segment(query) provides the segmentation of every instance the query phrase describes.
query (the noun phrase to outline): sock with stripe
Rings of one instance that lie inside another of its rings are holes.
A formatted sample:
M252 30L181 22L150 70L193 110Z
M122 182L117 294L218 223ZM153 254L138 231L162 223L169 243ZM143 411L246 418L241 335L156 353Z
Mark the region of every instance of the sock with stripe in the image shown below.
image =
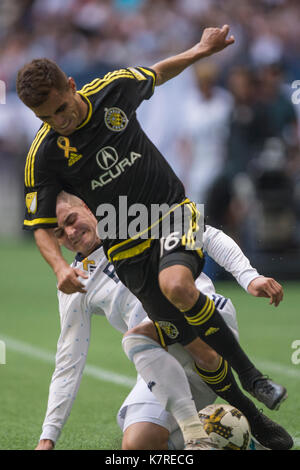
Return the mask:
M207 296L200 292L197 302L190 310L183 312L188 323L197 329L199 337L206 343L214 349L218 354L226 359L232 368L236 371L243 386L247 390L251 389L254 381L263 375L255 367L241 347L231 330L216 307L213 301Z
M202 437L207 437L199 418L195 403L193 399L187 377L183 368L179 362L170 354L161 347L157 342L146 336L134 334L124 336L122 344L124 350L129 359L134 363L137 371L144 380L153 394L164 408L174 416L182 432L185 443L192 439L198 439Z
M210 371L200 368L195 364L196 371L202 379L217 395L239 410L252 422L253 417L257 416L259 411L251 400L243 394L236 381L228 362L221 358L218 368L214 371Z

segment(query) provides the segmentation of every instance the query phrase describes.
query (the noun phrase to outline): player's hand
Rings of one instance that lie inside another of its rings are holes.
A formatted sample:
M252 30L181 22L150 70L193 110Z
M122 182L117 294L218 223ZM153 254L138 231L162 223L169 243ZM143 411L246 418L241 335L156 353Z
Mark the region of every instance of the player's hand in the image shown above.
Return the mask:
M54 444L52 440L47 439L44 439L40 440L35 450L53 450L54 448Z
M229 32L229 25L225 25L221 28L205 28L202 35L201 39L199 43L199 48L204 51L205 51L205 55L210 55L214 53L218 52L224 49L235 42L234 36L232 34L228 39L227 36Z
M283 289L281 285L276 281L272 278L268 278L263 276L256 278L249 284L247 289L250 294L257 297L263 297L270 298L270 304L275 304L276 308L283 299Z
M57 286L59 290L66 294L72 294L78 292L83 293L87 293L84 284L80 281L79 277L87 279L88 277L83 271L77 268L73 268L69 266L65 266L56 272L57 279L58 283Z

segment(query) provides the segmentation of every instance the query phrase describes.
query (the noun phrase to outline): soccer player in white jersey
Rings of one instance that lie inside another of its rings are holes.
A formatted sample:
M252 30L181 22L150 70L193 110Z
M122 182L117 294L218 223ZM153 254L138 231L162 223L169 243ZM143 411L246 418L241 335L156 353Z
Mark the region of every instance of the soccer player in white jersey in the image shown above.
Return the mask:
M146 321L151 325L140 303L126 287L119 282L112 265L104 256L100 241L96 232L96 219L82 201L73 196L63 193L59 196L58 207L59 228L56 235L66 247L83 254L77 254L73 267L86 278L85 285L86 294L75 293L69 296L58 291L61 326L61 333L58 343L55 368L50 387L47 413L37 449L52 450L68 417L79 387L86 360L89 344L91 314L104 314L113 327L123 333ZM192 357L178 343L169 347L170 354L153 341L149 360L149 355L142 356L142 367L137 369L146 381L139 377L138 382L121 407L118 417L119 426L124 430L123 449L152 449L183 448L188 439L190 430L180 419L183 404L190 403L198 410L215 400L216 394L201 380L201 368L196 371ZM219 260L223 257L223 265L235 275L239 283L250 291L253 295L271 297L271 302L278 303L282 300L282 290L280 285L275 294L267 294L270 282L277 282L259 275L234 242L218 230L208 227L204 239L205 249ZM205 274L201 274L197 281L202 288L219 306L225 319L237 336L237 326L234 308L230 300L216 294L213 284ZM267 436L263 444L275 448L282 446L289 448L293 442L287 442L289 434L274 422L274 436ZM203 342L203 360L199 366L213 371L210 366L220 360L217 354ZM170 375L170 380L163 381L165 389L158 394L159 402L155 394L158 388L159 373ZM284 445L278 437L278 429L281 438L284 432L286 439ZM173 415L164 410L163 405L168 401L169 410ZM196 423L192 423L199 434L201 426ZM171 392L167 388L166 382L177 391Z

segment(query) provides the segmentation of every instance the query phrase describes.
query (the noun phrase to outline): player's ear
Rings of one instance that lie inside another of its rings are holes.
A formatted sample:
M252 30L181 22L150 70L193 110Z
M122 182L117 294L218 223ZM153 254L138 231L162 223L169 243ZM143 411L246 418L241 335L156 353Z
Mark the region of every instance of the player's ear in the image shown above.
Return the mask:
M85 210L89 212L89 214L93 215L93 214L89 207L82 201L82 205L85 209Z
M73 91L74 94L77 90L77 89L75 81L73 77L68 77L68 81L70 89Z

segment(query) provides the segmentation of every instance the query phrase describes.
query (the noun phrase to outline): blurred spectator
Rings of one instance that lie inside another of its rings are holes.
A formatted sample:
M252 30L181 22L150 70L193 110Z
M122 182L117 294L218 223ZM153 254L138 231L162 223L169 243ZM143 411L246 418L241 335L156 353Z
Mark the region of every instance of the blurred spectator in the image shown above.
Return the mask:
M219 174L223 172L224 159L226 154L226 144L228 131L229 119L232 106L232 97L226 90L217 85L219 74L217 64L206 61L204 62L199 62L194 68L196 86L193 94L187 97L185 113L183 117L183 123L184 139L187 141L185 145L189 152L184 156L188 172L186 183L188 190L188 194L191 199L200 203L206 203L206 194L208 189Z
M280 64L276 63L260 67L258 76L260 81L259 88L259 104L265 114L265 116L269 134L274 137L276 136L282 138L285 142L287 146L294 146L298 144L297 129L297 117L295 109L289 96L287 96L283 89L283 83L284 75Z
M233 68L229 74L228 81L228 88L231 92L234 100L230 120L230 124L226 151L227 155L226 165L224 172L229 180L238 173L248 171L251 160L257 156L263 145L264 139L269 136L267 116L263 109L258 103L258 96L259 92L258 83L255 74L248 67L238 66Z
M282 90L282 74L277 65L265 65L254 72L244 67L239 67L232 70L228 83L234 98L234 102L227 145L227 158L223 173L210 189L207 211L213 224L220 225L243 245L250 249L250 244L257 249L276 251L295 246L296 219L295 182L289 171L289 159L291 153L295 152L299 155L297 132L297 120L294 107Z
M133 65L150 65L166 57L184 50L198 42L204 27L229 24L236 39L236 44L214 57L214 63L207 61L200 63L195 77L191 68L164 86L158 88L151 100L138 108L138 117L149 136L167 158L186 186L187 195L200 202L207 202L206 211L210 223L221 226L248 248L278 249L282 246L293 246L298 227L298 246L300 246L300 161L299 153L300 111L297 118L291 100L289 83L300 78L299 22L300 18L299 0L200 0L67 0L0 0L0 80L5 81L8 93L5 105L0 105L0 218L6 221L7 210L15 216L14 222L7 227L8 234L19 224L19 213L23 212L22 185L16 178L17 173L21 181L26 154L39 124L17 99L15 95L16 71L25 63L36 57L46 56L58 62L68 74L74 76L79 88L88 81L118 67Z
M240 240L240 231L247 212L244 202L248 200L248 197L240 197L239 192L241 184L236 182L246 182L244 177L241 181L240 174L248 174L250 164L262 148L265 136L265 117L257 106L257 84L253 72L244 66L239 66L232 69L228 78L228 89L232 92L233 102L229 122L228 137L226 143L224 168L222 173L210 188L207 203L207 212L210 223L223 228L235 238Z

